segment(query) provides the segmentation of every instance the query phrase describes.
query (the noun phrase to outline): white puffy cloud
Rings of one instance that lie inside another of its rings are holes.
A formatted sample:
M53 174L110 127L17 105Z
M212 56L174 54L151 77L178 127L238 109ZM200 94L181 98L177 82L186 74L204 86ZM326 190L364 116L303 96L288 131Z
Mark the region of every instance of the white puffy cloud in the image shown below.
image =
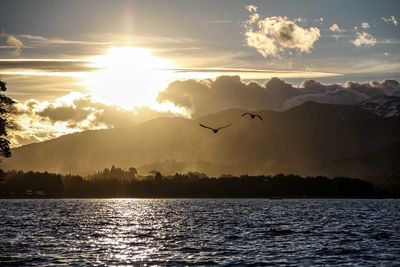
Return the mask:
M254 5L248 5L244 7L247 8L245 9L251 13L254 13L258 11L258 7Z
M370 26L368 22L363 22L361 25L361 26L363 29L367 29L371 27Z
M333 24L330 26L330 30L333 32L341 32L341 30L339 26L337 25L339 24L334 23L336 24Z
M279 57L281 53L285 52L287 50L296 50L302 53L309 53L320 36L320 30L315 27L305 28L298 26L295 22L290 20L286 17L277 16L269 17L262 19L257 12L257 8L255 7L250 8L246 7L250 14L244 25L245 29L244 35L245 37L245 44L256 49L261 54L265 57Z
M16 37L12 35L8 35L8 36L6 41L8 45L15 47L15 50L11 53L16 56L20 56L22 51L23 43L18 39Z
M357 32L357 38L351 41L356 47L360 47L364 46L366 47L370 47L375 45L377 41L371 34L364 32Z
M341 36L341 34L343 30L338 26L339 25L335 23L331 25L329 29L333 32L337 34L333 35L333 36L337 41Z
M392 16L386 17L382 17L382 20L387 23L392 24L396 26L398 25L398 22L395 16L393 14Z

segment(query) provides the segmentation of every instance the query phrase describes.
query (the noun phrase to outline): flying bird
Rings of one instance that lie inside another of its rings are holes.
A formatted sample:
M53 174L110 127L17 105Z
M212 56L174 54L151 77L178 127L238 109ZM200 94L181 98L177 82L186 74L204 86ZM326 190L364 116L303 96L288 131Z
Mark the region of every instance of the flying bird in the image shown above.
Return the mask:
M218 131L224 128L226 128L230 126L231 126L231 124L217 128L212 128L207 126L200 123L198 124L202 127L213 131L213 133L218 133Z
M241 115L242 117L246 115L249 115L253 120L256 116L257 117L262 121L263 121L263 118L258 114L254 114L246 112L247 113L245 113Z

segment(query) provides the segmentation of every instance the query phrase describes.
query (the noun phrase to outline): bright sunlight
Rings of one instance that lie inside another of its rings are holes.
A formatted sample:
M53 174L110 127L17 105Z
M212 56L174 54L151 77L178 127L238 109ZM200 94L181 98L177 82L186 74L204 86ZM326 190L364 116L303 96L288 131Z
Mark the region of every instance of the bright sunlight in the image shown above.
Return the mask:
M89 88L93 97L102 102L110 104L114 104L124 108L129 108L141 106L149 106L153 107L157 105L155 100L159 92L167 87L172 78L171 71L174 65L167 60L153 55L151 50L142 48L128 47L114 47L109 49L107 55L101 55L90 58L90 66L99 69L87 74L83 77L84 85Z

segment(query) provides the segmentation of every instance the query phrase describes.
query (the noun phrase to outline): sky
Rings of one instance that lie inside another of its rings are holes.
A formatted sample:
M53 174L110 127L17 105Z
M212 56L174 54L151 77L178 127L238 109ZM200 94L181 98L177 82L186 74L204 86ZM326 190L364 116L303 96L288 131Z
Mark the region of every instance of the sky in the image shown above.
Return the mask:
M290 1L129 1L81 0L77 1L39 0L2 0L0 10L0 78L8 83L8 95L18 101L18 120L22 129L11 137L14 146L51 139L60 135L84 130L126 126L158 116L175 116L194 117L194 105L214 101L213 105L226 108L241 106L237 101L223 102L211 94L204 94L222 85L232 86L231 82L248 92L248 82L255 81L262 85L273 77L280 78L270 83L275 88L305 88L303 80L317 80L323 90L330 90L329 99L334 99L334 103L355 103L371 95L370 90L359 95L348 82L359 83L368 88L381 88L390 95L398 84L382 82L389 79L400 80L400 1L316 1L312 0ZM285 96L298 96L282 89L276 93L270 93L265 103L248 101L246 107L283 109L299 101ZM239 75L241 79L218 83L207 81L222 75ZM185 79L201 79L201 83L184 83ZM301 99L322 99L314 93ZM230 90L220 89L225 94L231 94ZM342 86L328 87L336 82ZM193 93L200 87L202 94ZM172 83L178 79L182 83Z

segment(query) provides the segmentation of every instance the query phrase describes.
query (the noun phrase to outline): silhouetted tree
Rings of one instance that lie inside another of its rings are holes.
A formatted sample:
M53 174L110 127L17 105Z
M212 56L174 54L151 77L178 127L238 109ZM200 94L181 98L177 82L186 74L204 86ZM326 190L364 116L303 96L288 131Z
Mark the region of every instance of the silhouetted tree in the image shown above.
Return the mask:
M90 180L103 179L110 179L129 180L136 179L138 173L136 168L132 167L131 167L126 171L123 169L115 166L111 166L111 168L105 168L105 169L94 174L88 176L89 181Z
M368 197L385 196L400 197L399 191L382 191L377 195L373 185L366 181L345 177L329 178L320 176L314 177L303 177L291 174L287 175L281 174L274 176L252 176L246 175L238 177L234 176L227 176L216 178L210 178L200 173L190 172L186 174L176 174L172 176L163 176L159 171L154 171L154 176L150 176L146 179L120 178L120 175L130 175L129 170L120 173L122 169L114 166L109 169L105 169L87 179L80 176L64 175L45 172L35 172L9 171L5 173L5 180L0 183L0 197L261 197L287 197L294 198L303 197L324 198L341 197ZM110 175L115 172L119 176Z
M157 181L162 181L163 179L163 177L161 173L157 171L154 176L154 179Z
M14 129L16 126L11 118L14 111L14 105L15 101L9 97L5 95L5 91L7 90L5 82L0 80L0 158L5 157L10 157L11 155L10 143L8 139L7 140L8 129Z
M128 171L132 178L136 178L136 177L138 173L137 169L133 167L130 167L128 170Z

